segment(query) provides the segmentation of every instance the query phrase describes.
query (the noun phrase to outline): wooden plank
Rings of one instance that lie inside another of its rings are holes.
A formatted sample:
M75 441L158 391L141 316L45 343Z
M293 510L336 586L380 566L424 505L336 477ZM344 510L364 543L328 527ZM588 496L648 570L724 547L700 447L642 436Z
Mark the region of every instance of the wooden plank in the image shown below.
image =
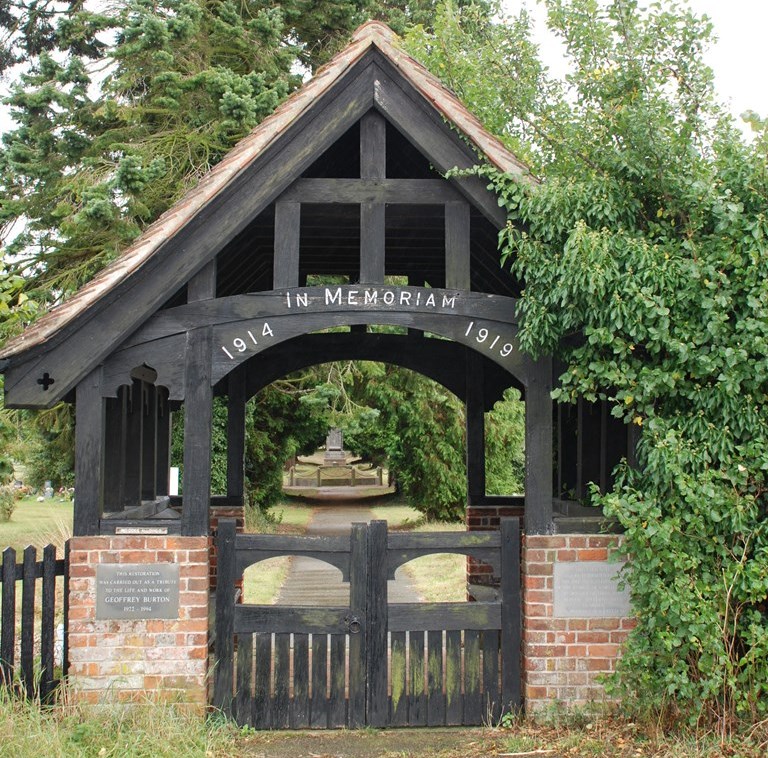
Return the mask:
M381 204L362 203L360 210L360 283L371 284L384 282L385 270L385 206Z
M334 629L340 631L345 629L346 619L350 613L349 607L274 606L264 606L245 604L240 604L235 607L234 633L257 632L293 632L302 634L327 632Z
M443 630L428 631L427 636L428 643L427 654L427 722L429 726L441 726L446 724L446 699L443 690L444 686L443 673Z
M366 524L354 523L351 528L350 539L350 605L347 626L349 632L348 701L348 726L353 729L366 725L366 698L368 683L368 664L370 659L369 638L373 630L372 621L366 617L370 586L369 570L371 566L369 555L369 528Z
M123 507L124 499L124 490L126 437L125 420L127 412L127 387L119 387L117 398L105 398L105 430L104 443L105 447L104 460L103 493L104 511L116 511Z
M525 440L526 460L525 483L525 530L527 534L544 534L552 532L552 490L553 486L552 463L552 415L551 384L551 359L542 356L533 369L528 384L525 401Z
M367 650L366 677L368 691L367 714L367 725L374 727L383 727L387 724L388 714L387 673L388 623L388 595L386 567L387 545L387 522L382 520L372 520L368 527L368 556L369 564L367 602L368 652Z
M227 382L227 495L235 497L242 497L244 493L244 463L245 441L245 414L247 398L246 393L246 373L244 365L230 373Z
M328 726L332 728L339 728L347 725L346 701L346 634L330 634L330 667L329 671L330 689L328 708Z
M328 699L327 695L328 681L328 654L327 633L313 633L312 640L311 682L312 684L310 721L310 726L314 728L328 728Z
M466 630L464 634L464 714L463 725L478 725L482 723L483 715L481 689L482 674L480 644L480 632L473 630Z
M300 250L300 235L301 207L299 203L282 201L275 202L274 260L273 267L273 289L279 289L298 286Z
M470 629L479 630L491 628L499 629L501 625L501 608L498 602L459 602L455 603L389 604L389 631L422 630L453 630Z
M522 629L521 606L520 555L520 529L519 520L514 518L506 518L501 520L500 528L502 540L502 573L500 582L501 626L502 687L501 700L504 710L518 711L522 706L521 677L521 641Z
M499 650L500 632L495 630L486 630L481 633L482 637L483 659L483 709L486 722L495 725L501 717L501 698L499 684Z
M142 458L141 473L141 500L154 500L156 496L157 474L157 463L158 411L157 390L155 386L145 383L143 387L143 416L141 454Z
M53 692L55 683L54 678L55 613L56 575L56 547L50 543L43 549L42 584L42 605L41 609L40 646L41 665L40 676L40 696L42 702L47 702Z
M405 726L408 722L408 704L409 694L407 686L406 632L391 632L390 675L391 688L390 707L390 726Z
M168 398L168 391L164 388L158 388L157 398L158 404L156 447L156 496L169 495L170 463L172 422L172 415Z
M462 654L461 631L446 631L445 693L446 703L446 725L461 725L463 721L463 704L461 658Z
M75 470L75 482L78 495L74 505L73 530L74 535L93 535L98 533L98 526L102 508L102 491L104 436L104 405L101 393L101 368L96 368L76 386Z
M294 633L293 638L293 693L291 715L291 728L301 728L309 726L310 711L309 690L310 673L309 660L309 638L307 634Z
M427 722L427 701L425 681L425 657L424 650L425 642L424 631L409 631L409 699L408 722L410 726L425 726Z
M35 682L34 671L34 636L36 575L36 548L30 545L24 549L23 562L20 656L21 682L28 696L33 696Z
M185 359L186 377L184 428L184 453L182 525L182 534L186 536L208 535L209 526L209 507L211 472L211 438L213 397L210 378L212 339L212 331L209 327L196 330L188 334Z
M473 351L468 351L466 364L467 378L465 404L466 430L466 457L468 501L469 506L481 503L485 495L486 483L485 476L485 441L483 383L483 362L481 356Z
M441 205L448 202L462 201L462 196L449 180L439 179L389 179L383 178L300 178L281 196L282 200L306 204L352 204L369 203L399 205Z
M15 656L16 602L16 551L10 547L3 549L2 558L2 605L0 613L0 672L2 676L2 683L8 686L13 680Z
M386 175L386 121L376 110L369 110L360 121L360 155L361 179L384 179Z
M271 670L272 664L272 635L268 633L255 634L255 658L252 720L255 728L260 729L268 729L272 727Z
M187 302L189 303L216 298L217 266L216 258L209 261L195 274L190 279L187 286Z
M459 201L446 203L445 208L445 281L447 289L471 290L470 266L470 211L468 203Z
M143 409L143 382L138 379L133 379L128 392L128 399L126 421L126 453L124 463L124 484L122 509L130 508L139 505L141 501L142 475L142 449L144 416Z
M62 677L64 680L68 676L69 664L69 592L70 566L70 540L66 540L64 548L64 570L63 575L64 579L63 583L64 589L63 596L63 617L64 633L63 648Z
M290 633L275 633L274 638L274 690L272 728L286 728L290 727L290 694L291 682Z
M239 634L237 638L236 671L236 690L234 708L234 715L238 724L242 726L253 726L253 714L252 707L253 699L252 684L253 658L253 648L254 638L253 634Z
M219 521L216 542L217 564L217 582L215 602L215 638L214 645L215 669L213 705L221 710L226 714L231 715L233 687L234 643L235 582L237 577L235 570L235 555L236 523L235 519L223 519Z

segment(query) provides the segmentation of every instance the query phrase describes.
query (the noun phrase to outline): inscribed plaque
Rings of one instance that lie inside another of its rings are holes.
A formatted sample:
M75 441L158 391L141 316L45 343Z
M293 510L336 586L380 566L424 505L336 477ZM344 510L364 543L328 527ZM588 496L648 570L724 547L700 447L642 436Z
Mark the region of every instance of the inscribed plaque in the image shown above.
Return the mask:
M557 562L554 566L554 603L553 616L560 617L580 618L587 617L624 617L630 615L630 605L629 590L618 590L618 576L621 566L600 561L585 561L581 562Z
M96 619L177 619L179 614L179 565L172 563L154 563L152 564L101 564L96 566Z

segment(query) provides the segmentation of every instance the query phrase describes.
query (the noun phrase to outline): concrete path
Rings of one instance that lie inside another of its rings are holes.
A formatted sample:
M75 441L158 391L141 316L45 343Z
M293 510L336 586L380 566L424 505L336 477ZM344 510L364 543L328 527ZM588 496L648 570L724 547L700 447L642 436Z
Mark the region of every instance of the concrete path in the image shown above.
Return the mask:
M276 605L307 606L343 606L349 603L349 583L341 581L341 572L333 566L311 558L292 557L288 574L276 601ZM340 505L316 506L306 532L310 535L345 535L350 533L352 523L370 522L375 517L371 509L360 503L352 502ZM388 581L388 600L395 603L417 602L421 599L404 573L400 571L395 580Z

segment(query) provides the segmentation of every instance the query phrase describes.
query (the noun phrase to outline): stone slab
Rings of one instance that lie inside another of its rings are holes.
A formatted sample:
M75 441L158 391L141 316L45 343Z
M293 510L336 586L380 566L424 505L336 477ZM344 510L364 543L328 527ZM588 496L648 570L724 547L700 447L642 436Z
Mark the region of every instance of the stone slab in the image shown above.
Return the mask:
M99 564L96 568L96 619L177 619L179 615L179 565L172 563L153 563L151 564Z
M628 589L618 590L618 576L621 566L600 561L555 562L554 569L554 601L553 616L563 618L591 618L630 617L630 598Z

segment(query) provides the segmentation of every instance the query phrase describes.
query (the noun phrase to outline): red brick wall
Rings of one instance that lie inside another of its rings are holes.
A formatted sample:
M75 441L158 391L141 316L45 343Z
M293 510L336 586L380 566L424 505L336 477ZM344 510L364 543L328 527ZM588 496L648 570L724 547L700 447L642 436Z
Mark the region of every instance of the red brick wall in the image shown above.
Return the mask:
M507 517L523 518L523 509L518 506L467 506L466 521L467 531L490 531L500 529L500 519ZM467 585L499 586L499 577L494 577L491 567L468 556L467 561ZM468 590L468 600L474 600L472 593Z
M218 527L219 519L232 518L236 519L236 529L237 533L243 533L244 529L244 506L217 506L210 509L209 522L210 526L209 557L210 574L209 579L211 592L216 589L217 579L217 561L215 541L218 531ZM237 585L242 589L242 579Z
M69 633L69 678L76 700L89 703L134 701L155 698L186 704L202 710L207 703L206 682L208 655L208 538L202 537L155 536L119 536L73 537L70 542ZM96 620L96 566L108 563L176 563L179 567L179 619Z
M621 652L621 647L634 623L633 619L621 617L591 618L554 618L554 567L556 562L579 561L606 561L618 544L620 537L607 535L575 535L545 536L531 535L525 537L522 563L523 593L523 684L527 713L534 713L557 701L570 705L581 705L605 699L604 686L599 682L600 676L613 671Z

